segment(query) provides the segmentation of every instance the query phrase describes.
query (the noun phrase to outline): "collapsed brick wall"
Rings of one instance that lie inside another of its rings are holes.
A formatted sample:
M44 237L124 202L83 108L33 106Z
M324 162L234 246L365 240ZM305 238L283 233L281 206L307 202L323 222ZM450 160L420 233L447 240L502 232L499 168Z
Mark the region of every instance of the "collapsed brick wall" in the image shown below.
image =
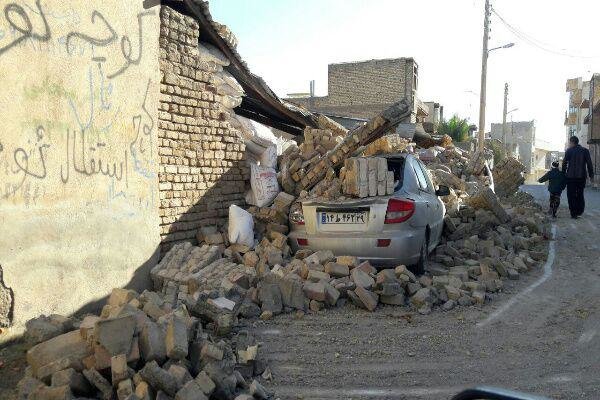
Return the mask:
M188 241L194 242L198 228L207 225L219 225L224 224L230 204L243 204L245 187L249 174L245 159L245 145L228 123L229 112L222 103L222 96L217 94L214 77L219 67L211 63L201 61L198 55L199 25L195 19L166 6L161 6L160 19L160 46L161 94L159 106L159 180L161 231L161 252L165 252L177 242Z

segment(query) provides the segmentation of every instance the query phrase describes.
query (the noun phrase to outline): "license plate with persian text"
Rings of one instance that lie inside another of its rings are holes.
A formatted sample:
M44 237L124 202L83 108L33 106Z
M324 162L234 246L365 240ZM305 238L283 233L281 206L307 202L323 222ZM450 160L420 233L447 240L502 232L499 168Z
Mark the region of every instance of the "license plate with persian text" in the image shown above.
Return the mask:
M321 224L366 224L368 220L368 211L362 212L320 212L320 218Z

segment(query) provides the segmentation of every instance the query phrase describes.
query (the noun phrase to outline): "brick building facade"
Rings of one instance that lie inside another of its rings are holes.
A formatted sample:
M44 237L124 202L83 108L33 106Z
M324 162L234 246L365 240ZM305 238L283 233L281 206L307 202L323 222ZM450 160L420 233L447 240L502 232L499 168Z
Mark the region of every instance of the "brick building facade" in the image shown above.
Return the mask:
M594 184L598 185L600 174L600 74L595 73L590 80L590 88L587 99L583 99L586 101L588 108L588 113L585 117L584 122L587 126L588 136L587 146L589 147L591 157L594 168L595 181Z
M328 96L318 97L290 98L286 100L307 108L313 112L318 112L331 116L338 116L360 118L371 118L402 98L407 98L413 106L413 111L418 109L417 89L418 85L418 66L413 58L397 58L330 64L328 68ZM411 122L416 121L415 112Z
M178 242L185 241L195 242L199 227L212 225L221 226L226 222L230 205L245 205L244 195L249 186L250 172L246 159L244 140L230 122L232 115L237 114L283 129L294 135L302 132L305 126L314 126L316 121L311 114L301 110L292 110L277 98L263 80L250 72L236 50L237 40L232 32L225 26L213 21L205 1L195 0L184 7L175 9L165 5L161 5L160 18L159 59L161 79L158 118L159 181L161 254ZM243 102L233 111L230 97L217 87L223 78L220 74L223 69L230 79L235 79L244 90ZM198 50L199 42L217 47L230 64L224 67L202 59Z
M221 224L227 216L230 204L244 204L245 184L250 175L245 160L243 139L229 126L229 112L222 103L222 97L217 92L212 74L217 72L217 66L200 60L198 52L199 26L193 17L182 14L166 6L162 6L160 16L160 69L162 78L159 108L158 136L159 166L159 186L162 251L176 242L195 239L199 226Z

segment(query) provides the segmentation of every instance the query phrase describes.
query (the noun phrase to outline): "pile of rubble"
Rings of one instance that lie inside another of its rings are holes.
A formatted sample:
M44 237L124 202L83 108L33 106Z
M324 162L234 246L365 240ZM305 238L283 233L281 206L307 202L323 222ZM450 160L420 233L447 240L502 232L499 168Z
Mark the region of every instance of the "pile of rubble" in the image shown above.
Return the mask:
M277 158L277 178L283 189L267 205L249 207L252 245L229 242L231 235L213 226L202 227L197 234L198 247L186 242L175 245L150 272L155 291L137 292L115 288L99 316L89 315L77 322L60 316L42 317L29 322L27 336L34 345L27 353L28 373L20 384L21 399L69 399L75 396L106 399L232 399L267 398L269 394L254 377L269 378L270 373L260 358L259 347L249 333L240 329L238 318L269 318L288 311L298 316L349 303L372 312L380 305L406 306L428 315L436 305L447 311L456 306L482 304L503 287L505 279L515 280L544 261L544 241L547 236L547 219L529 195L515 193L522 180L522 164L509 157L491 171L488 167L489 152L468 153L453 146L446 138L425 140L432 146L424 150L396 134L381 136L408 115L408 106L401 102L350 133L322 115L319 129L306 128L302 144L290 146ZM424 275L417 277L405 266L380 270L354 256L334 255L331 251L291 250L287 239L289 215L306 199L340 200L392 194L398 179L390 169L385 154L409 152L425 161L433 181L450 188L450 195L443 197L447 209L441 245L437 248ZM492 176L503 198L492 191ZM264 156L260 149L253 162Z
M35 345L27 351L27 374L18 384L20 399L41 400L62 400L81 398L132 400L167 399L187 400L196 399L265 399L271 396L254 377L260 375L270 380L270 372L260 357L258 343L248 331L238 329L235 333L224 336L235 323L235 313L221 311L229 306L229 301L215 296L209 291L198 297L190 307L175 301L168 294L146 291L141 294L125 289L114 289L99 316L89 315L77 322L60 316L42 317L28 322L26 338Z

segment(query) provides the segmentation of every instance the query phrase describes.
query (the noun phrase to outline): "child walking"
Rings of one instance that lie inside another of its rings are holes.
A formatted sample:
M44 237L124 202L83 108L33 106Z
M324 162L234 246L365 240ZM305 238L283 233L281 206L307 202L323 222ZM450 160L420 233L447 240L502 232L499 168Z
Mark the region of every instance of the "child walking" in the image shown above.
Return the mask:
M550 194L550 213L554 219L556 215L560 202L561 192L565 189L566 185L566 180L565 176L563 172L559 170L559 163L556 161L554 161L550 170L537 181L541 183L548 181L548 190Z

